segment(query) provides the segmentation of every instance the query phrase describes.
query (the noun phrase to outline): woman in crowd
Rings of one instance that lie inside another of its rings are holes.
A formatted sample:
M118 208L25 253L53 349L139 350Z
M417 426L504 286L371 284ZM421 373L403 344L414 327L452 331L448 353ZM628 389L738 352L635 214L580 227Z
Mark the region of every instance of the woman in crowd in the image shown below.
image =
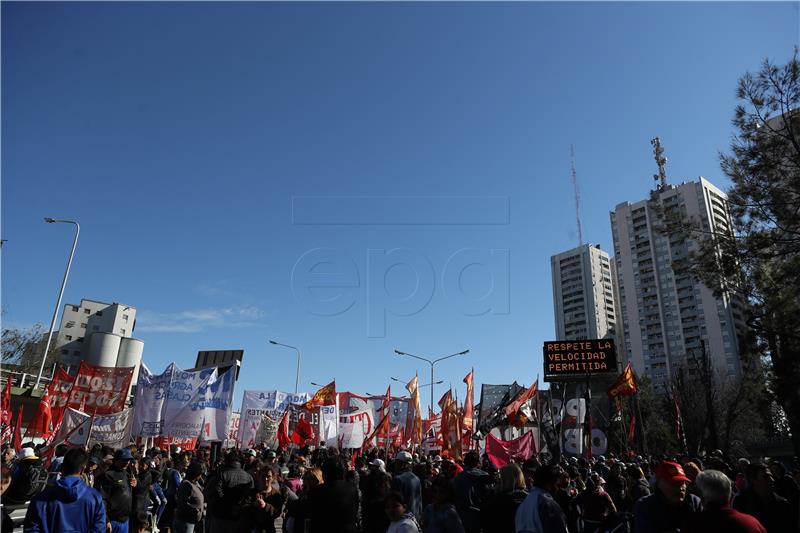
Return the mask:
M509 463L501 468L499 472L500 478L496 485L494 494L490 495L481 509L480 518L484 533L515 533L515 515L517 508L527 496L525 477L520 467L515 463Z
M246 509L249 531L261 533L275 533L275 520L282 514L285 498L276 482L279 476L275 465L266 465L255 472L259 481L258 488L254 489L253 501Z

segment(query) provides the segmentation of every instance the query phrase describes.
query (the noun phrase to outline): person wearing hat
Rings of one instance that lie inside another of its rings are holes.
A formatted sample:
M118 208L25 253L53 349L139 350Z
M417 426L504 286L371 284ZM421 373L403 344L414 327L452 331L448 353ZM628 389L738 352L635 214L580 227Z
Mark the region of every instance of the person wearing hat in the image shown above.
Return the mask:
M132 510L132 489L137 486L137 480L128 470L133 457L129 449L123 448L116 451L113 457L113 462L110 468L96 478L96 485L103 497L105 504L107 519L107 526L112 533L128 533L129 521Z
M198 483L203 474L204 469L202 464L198 462L191 462L187 468L186 476L177 489L174 519L172 526L172 533L193 533L197 524L200 523L204 515L204 496L202 488Z
M419 479L411 470L411 466L413 459L412 455L407 451L404 450L397 453L395 457L395 474L392 480L391 489L400 493L408 504L408 509L413 513L417 520L421 519L422 512L421 497L421 483Z
M678 462L664 461L655 468L656 486L654 493L639 500L634 507L634 533L652 533L669 532L683 529L695 513L701 512L702 506L698 497L687 492L689 479Z
M43 490L47 483L48 475L34 449L30 447L23 447L18 455L18 459L11 476L11 484L4 495L4 503L11 504L22 504L30 500L37 494Z
M106 513L102 497L99 492L87 486L81 478L88 461L88 454L82 449L70 449L64 454L60 469L61 477L34 498L29 505L25 516L24 529L25 533L39 533L65 531L81 531L95 533L104 533L106 529Z
M464 469L453 478L454 498L455 506L464 527L465 533L480 533L481 528L480 517L480 508L490 492L489 486L492 481L488 473L479 468L480 457L476 451L470 451L465 454L463 461Z

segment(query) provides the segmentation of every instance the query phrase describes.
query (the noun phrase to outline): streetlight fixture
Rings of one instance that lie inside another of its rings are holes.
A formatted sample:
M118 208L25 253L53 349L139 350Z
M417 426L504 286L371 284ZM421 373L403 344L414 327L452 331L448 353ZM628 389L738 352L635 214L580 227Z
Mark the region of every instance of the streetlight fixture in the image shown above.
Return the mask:
M433 385L441 384L445 381L439 380L434 383L430 383L426 384L418 385L418 388L427 387ZM389 378L394 381L405 385L405 384L409 383L407 381L403 381L394 377Z
M44 367L52 340L54 329L66 284L75 252L80 232L80 226L77 221L56 219L48 217L43 220L48 224L55 223L66 223L76 225L76 230L69 258L60 289L59 295L56 304L51 322L47 340L40 367L34 387L34 391L38 389L42 376Z
M435 364L441 361L457 356L465 355L469 353L469 349L433 360L428 359L423 357L400 351L395 348L394 353L398 355L411 357L429 363L431 368L431 394L430 409L433 413L434 397L434 385L437 384L434 380L434 368Z
M271 344L288 348L295 350L297 354L296 377L296 381L294 393L296 395L298 391L299 381L300 368L301 354L300 349L294 346L289 345L278 342L273 340L268 340Z

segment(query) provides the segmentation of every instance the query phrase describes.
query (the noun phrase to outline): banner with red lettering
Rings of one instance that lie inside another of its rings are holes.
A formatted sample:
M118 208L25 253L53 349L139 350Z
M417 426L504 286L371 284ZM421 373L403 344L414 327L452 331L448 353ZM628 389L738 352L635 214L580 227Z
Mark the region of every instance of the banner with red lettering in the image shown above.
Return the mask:
M487 434L485 442L486 448L486 453L490 461L495 467L499 468L509 463L512 458L517 462L521 462L526 459L529 459L535 452L535 444L533 440L533 432L527 432L520 437L509 441L504 441L496 438L491 434Z
M69 396L68 407L77 408L83 406L85 412L103 415L117 413L124 409L133 375L134 367L105 367L92 365L81 361L80 366Z
M62 419L62 415L67 406L71 390L75 381L75 377L70 375L59 366L53 378L48 386L49 400L53 417L57 421Z

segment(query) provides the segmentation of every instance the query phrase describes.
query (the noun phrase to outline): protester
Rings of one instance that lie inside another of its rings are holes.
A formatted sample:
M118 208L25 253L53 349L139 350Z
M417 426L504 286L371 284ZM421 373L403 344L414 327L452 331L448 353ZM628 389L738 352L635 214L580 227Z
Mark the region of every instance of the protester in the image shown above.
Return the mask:
M484 533L515 533L515 514L517 509L527 496L525 488L525 479L521 469L516 463L510 463L502 467L499 472L500 478L494 492L488 496L480 511L481 525Z
M224 467L216 475L209 479L205 489L205 495L208 502L208 519L209 533L226 533L230 531L238 531L243 528L243 516L242 512L254 487L253 477L242 469L238 454L231 451L226 457Z
M345 480L346 468L338 457L331 457L325 460L322 469L324 482L309 491L309 510L310 530L306 533L357 533L359 499L357 485Z
M106 523L111 533L129 533L129 521L132 510L132 490L137 484L137 479L129 473L128 468L133 458L130 450L123 448L114 453L112 466L96 479L97 487L102 495L105 504L106 516Z
M424 509L422 517L422 529L423 533L464 533L464 528L454 504L453 486L446 476L439 476L434 481L431 488L432 494L432 503Z
M769 468L763 463L752 463L747 465L745 472L747 488L733 500L733 508L739 511L755 517L766 529L770 533L787 533L796 531L796 514L787 500L775 493L773 475Z
M177 489L176 496L174 517L172 528L172 533L194 533L196 526L203 520L205 513L205 501L203 492L199 482L203 474L203 465L198 462L192 462L187 469L186 476Z
M398 492L392 492L387 495L385 503L386 513L391 521L386 533L420 533L420 528L418 522L409 508L402 494Z
M362 502L363 533L385 533L391 521L387 515L387 503L386 499L391 490L391 476L383 470L383 461L375 458L372 462L373 468L366 477L364 488ZM405 498L402 505L407 506Z
M628 488L627 495L627 499L625 509L632 511L637 501L646 496L649 496L651 492L649 483L640 466L632 464L626 469L627 484Z
M706 533L712 531L718 531L728 533L766 533L767 531L761 523L753 516L735 511L730 505L732 482L723 472L715 470L707 470L698 474L695 481L702 495L703 511L692 516L686 529L686 533Z
M462 522L466 533L480 533L481 529L480 520L480 508L488 493L488 486L491 480L487 473L479 468L479 457L477 452L471 451L466 453L463 460L464 470L453 478L453 482L456 509Z
M24 533L53 533L78 531L96 533L104 533L107 527L105 506L101 494L84 483L82 476L88 462L88 454L82 449L71 449L62 456L60 470L61 478L46 488L31 501L25 517Z
M277 467L273 465L267 465L253 473L261 480L258 489L254 489L253 501L245 510L245 514L248 525L247 530L252 532L265 533L275 533L275 520L282 514L285 498L278 486L274 482L278 479Z
M421 502L421 483L418 477L411 471L412 455L407 451L399 451L395 457L395 474L392 480L391 486L392 490L401 493L408 504L409 508L418 521L421 517L422 513Z
M286 517L284 523L284 527L287 533L307 533L306 523L310 516L309 494L314 488L323 483L322 471L319 468L313 467L305 470L302 478L303 484L298 500L292 501L288 501L286 507Z
M659 464L655 471L656 483L656 489L654 493L639 500L634 507L634 519L635 533L651 533L670 532L683 529L690 519L692 514L700 512L702 508L700 500L696 495L687 494L687 484L689 480L679 463L666 461Z
M4 504L22 504L30 500L37 494L43 490L47 483L48 475L43 466L42 460L38 457L32 447L23 447L20 451L17 462L12 469L11 478L11 483L4 495Z
M567 532L566 516L559 505L553 498L562 470L558 465L543 465L538 468L535 473L532 487L528 495L516 511L515 518L515 533L563 533Z

